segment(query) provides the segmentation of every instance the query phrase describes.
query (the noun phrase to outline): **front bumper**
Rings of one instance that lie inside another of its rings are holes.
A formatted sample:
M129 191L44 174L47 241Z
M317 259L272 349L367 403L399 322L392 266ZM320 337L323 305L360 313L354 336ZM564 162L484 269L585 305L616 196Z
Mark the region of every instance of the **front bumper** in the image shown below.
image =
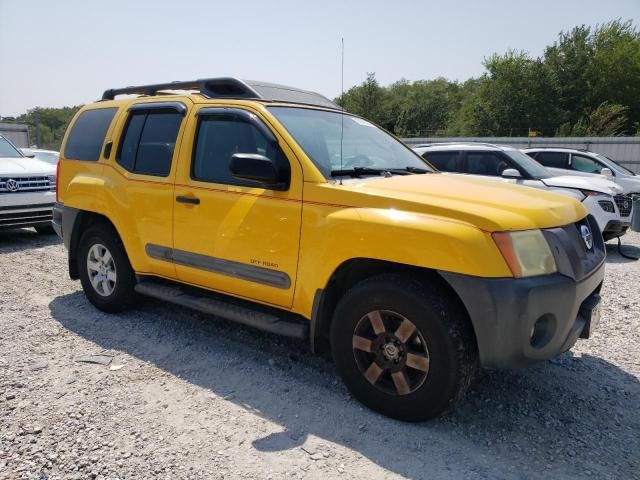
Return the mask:
M587 327L588 312L599 302L599 293L604 276L605 268L602 264L586 278L579 282L560 274L520 279L503 278L499 279L488 279L444 272L439 272L461 298L471 318L477 338L481 366L489 368L510 368L521 367L537 361L548 360L571 348ZM545 330L542 341L531 336L537 321L544 322Z
M31 204L13 205L0 205L0 230L9 230L32 227L50 226L52 219L52 209L53 203L49 203L45 201Z
M611 220L607 223L602 232L605 241L615 238L623 236L627 231L630 227L630 221Z

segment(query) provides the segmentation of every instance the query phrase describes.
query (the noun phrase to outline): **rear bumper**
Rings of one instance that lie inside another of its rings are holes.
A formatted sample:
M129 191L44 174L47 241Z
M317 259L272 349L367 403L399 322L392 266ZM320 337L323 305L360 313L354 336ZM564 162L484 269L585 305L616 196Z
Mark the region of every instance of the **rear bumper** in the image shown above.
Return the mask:
M509 278L489 279L444 272L439 272L461 298L471 318L477 339L481 365L488 368L508 368L521 367L539 361L548 360L571 348L581 335L588 336L592 327L589 323L591 311L597 306L605 269L603 262L585 278L578 282L559 273L545 276L517 279Z
M52 218L52 225L58 236L62 239L65 246L68 251L70 248L71 240L73 229L79 212L76 208L66 207L62 202L57 202L53 205Z
M57 202L53 204L52 215L52 225L56 233L59 237L63 239L63 210L64 206L61 202Z

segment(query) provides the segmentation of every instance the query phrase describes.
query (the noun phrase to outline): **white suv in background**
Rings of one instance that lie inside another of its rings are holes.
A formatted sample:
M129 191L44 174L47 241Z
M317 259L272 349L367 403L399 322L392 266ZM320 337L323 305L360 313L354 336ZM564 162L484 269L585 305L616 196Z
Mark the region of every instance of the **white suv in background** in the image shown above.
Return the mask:
M415 151L441 171L487 177L493 179L551 191L570 196L579 200L596 219L605 241L624 235L630 226L630 214L622 218L614 197L623 193L623 189L615 183L601 177L585 178L567 175L561 176L556 175L519 150L511 147L480 143L434 143L434 144L411 146Z
M45 234L54 233L51 223L53 205L55 201L56 177L56 166L33 158L26 157L10 142L0 135L0 231L5 230L29 227L34 227L38 233Z
M581 150L550 147L552 148L531 148L522 150L550 170L561 175L570 175L592 177L601 175L619 184L627 195L640 195L640 176L602 154Z

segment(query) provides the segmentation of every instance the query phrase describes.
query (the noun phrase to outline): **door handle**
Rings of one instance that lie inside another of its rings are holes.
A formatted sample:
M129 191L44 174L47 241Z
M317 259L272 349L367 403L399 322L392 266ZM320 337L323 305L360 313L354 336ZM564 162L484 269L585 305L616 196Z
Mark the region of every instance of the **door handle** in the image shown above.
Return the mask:
M177 202L194 205L196 205L200 204L200 199L196 197L188 196L177 196L176 199Z

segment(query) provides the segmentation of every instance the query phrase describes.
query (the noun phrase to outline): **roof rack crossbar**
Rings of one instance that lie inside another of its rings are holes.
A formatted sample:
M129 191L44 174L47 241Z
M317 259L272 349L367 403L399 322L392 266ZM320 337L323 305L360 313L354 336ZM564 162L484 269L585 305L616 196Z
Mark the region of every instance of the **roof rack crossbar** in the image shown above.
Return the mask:
M134 94L152 96L163 90L197 90L202 94L211 98L249 98L258 99L262 98L260 94L246 83L239 79L228 77L218 78L201 79L189 81L177 81L165 83L125 87L105 90L102 96L102 100L113 100L117 95Z

